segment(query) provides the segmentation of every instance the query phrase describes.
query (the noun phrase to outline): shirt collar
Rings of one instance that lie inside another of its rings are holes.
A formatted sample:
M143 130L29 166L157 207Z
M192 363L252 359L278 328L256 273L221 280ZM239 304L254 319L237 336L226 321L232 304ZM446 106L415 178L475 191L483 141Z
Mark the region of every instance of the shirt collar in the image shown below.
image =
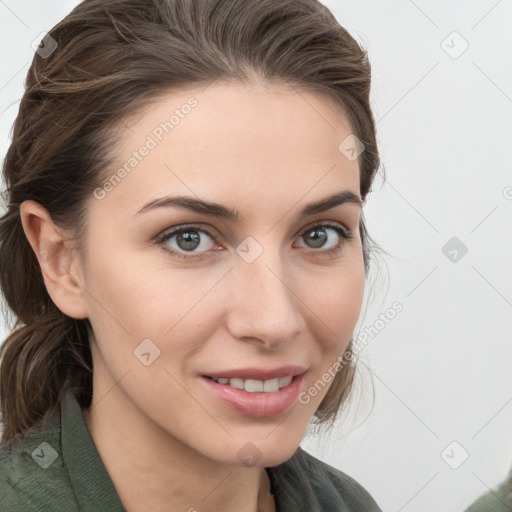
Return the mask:
M80 512L95 512L99 510L107 510L111 512L125 512L116 490L90 435L79 404L72 391L68 391L61 408L61 438L63 459L66 466L79 508Z

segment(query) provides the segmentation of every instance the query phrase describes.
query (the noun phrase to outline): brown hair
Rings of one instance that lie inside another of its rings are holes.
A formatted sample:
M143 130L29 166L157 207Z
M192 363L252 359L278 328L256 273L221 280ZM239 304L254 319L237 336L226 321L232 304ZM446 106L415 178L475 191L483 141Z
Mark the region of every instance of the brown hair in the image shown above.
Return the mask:
M366 146L359 158L361 196L364 202L379 166L375 124L370 105L371 71L366 53L323 4L315 0L85 0L48 33L57 45L53 52L36 52L28 73L11 142L3 166L8 206L0 221L0 283L5 300L15 319L12 331L0 349L0 408L3 424L2 445L38 429L43 419L57 410L65 392L72 388L82 408L90 406L92 395L92 361L89 343L90 322L86 319L73 319L59 311L47 293L37 259L25 236L20 219L20 203L30 198L45 208L57 226L72 230L78 243L85 237L84 206L92 191L102 183L114 137L113 127L148 104L157 95L193 84L207 84L217 80L246 82L255 76L268 83L291 84L299 89L328 94L347 115L354 133ZM315 414L318 423L334 420L351 387L355 368L351 341L345 362ZM379 247L368 236L362 215L360 225L365 271L368 276L370 251ZM44 48L51 51L51 38Z

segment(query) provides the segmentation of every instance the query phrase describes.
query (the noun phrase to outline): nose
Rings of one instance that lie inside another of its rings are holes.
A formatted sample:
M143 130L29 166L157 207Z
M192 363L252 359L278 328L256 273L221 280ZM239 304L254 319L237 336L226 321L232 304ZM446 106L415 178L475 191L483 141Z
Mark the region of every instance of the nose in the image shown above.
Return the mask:
M263 252L252 264L241 260L237 261L230 275L231 292L228 308L227 328L232 336L238 339L257 343L268 348L281 348L294 341L303 328L303 319L300 313L301 302L298 291L294 290L292 269L288 266L283 265L280 256L269 255L269 250Z

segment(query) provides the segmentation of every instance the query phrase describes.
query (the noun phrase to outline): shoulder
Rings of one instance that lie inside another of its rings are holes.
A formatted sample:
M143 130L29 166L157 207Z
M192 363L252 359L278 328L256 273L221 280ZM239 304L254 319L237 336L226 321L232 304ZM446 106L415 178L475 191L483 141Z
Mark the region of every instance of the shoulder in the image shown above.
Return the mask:
M311 455L299 447L292 458L279 466L272 468L275 487L282 487L275 490L277 495L281 495L285 500L296 501L296 505L302 506L304 511L308 510L337 511L342 510L348 512L382 512L375 501L362 485L348 475Z
M338 495L345 501L350 511L363 510L367 512L380 511L380 509L365 488L350 476L320 460L300 448L299 453L300 462L309 474L313 484L319 492L335 490ZM330 485L326 486L327 481Z
M28 434L22 439L10 444L5 444L0 447L0 512L33 512L56 511L65 503L69 512L74 512L74 508L67 506L75 501L70 493L70 487L61 454L60 441L60 425L58 417L52 416L46 420L40 432Z
M508 512L512 511L512 470L507 480L503 482L495 489L485 494L475 501L465 512Z

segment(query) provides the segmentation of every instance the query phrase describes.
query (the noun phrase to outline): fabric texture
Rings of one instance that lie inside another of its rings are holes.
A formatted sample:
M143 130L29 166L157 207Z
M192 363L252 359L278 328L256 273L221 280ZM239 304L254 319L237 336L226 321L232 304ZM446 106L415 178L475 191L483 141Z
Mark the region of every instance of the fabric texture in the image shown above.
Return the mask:
M69 390L62 405L60 414L49 417L40 433L28 436L16 444L3 446L0 450L0 512L126 512L116 490L93 442L84 419L80 406L73 393ZM275 467L266 468L276 503L276 512L383 512L364 488L349 476L312 456L299 447L289 460Z
M465 512L512 512L512 470L511 470L507 479L500 484L497 488L488 492L475 501Z

